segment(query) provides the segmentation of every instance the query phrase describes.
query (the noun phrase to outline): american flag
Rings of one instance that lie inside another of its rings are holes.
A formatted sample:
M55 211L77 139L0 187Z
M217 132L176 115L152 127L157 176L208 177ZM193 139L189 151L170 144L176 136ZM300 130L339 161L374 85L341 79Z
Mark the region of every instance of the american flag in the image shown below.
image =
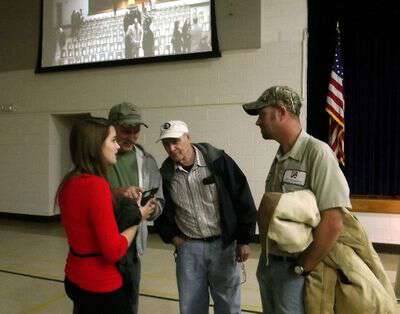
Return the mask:
M329 130L329 144L336 156L339 162L344 166L345 162L344 143L345 115L344 87L343 83L344 73L342 58L342 53L339 30L337 28L337 33L335 53L334 61L331 72L325 109L329 115L329 121L330 125Z

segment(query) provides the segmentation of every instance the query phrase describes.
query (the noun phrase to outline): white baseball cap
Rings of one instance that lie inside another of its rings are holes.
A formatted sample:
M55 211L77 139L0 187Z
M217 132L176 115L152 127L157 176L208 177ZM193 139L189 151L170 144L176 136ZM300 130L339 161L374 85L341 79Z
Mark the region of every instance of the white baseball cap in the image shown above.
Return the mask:
M157 142L163 139L168 138L179 138L183 136L184 134L189 133L189 130L187 125L185 122L177 120L171 120L167 122L162 124L160 128L160 136Z

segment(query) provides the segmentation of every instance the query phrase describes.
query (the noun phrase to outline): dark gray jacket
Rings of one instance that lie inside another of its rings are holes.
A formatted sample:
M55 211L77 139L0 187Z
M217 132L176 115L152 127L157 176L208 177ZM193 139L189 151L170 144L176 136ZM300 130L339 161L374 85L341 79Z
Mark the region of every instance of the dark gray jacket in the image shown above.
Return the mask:
M200 150L203 155L207 165L212 174L212 179L216 183L218 195L221 221L222 240L225 247L235 240L240 244L248 244L252 239L255 233L256 217L256 210L254 202L246 177L232 158L223 151L216 148L207 143L193 144ZM165 243L171 243L173 237L182 235L175 221L175 216L176 206L171 198L170 191L171 180L175 171L175 163L171 158L167 158L162 165L160 170L163 180L163 187L165 202L163 213L155 222L156 229Z

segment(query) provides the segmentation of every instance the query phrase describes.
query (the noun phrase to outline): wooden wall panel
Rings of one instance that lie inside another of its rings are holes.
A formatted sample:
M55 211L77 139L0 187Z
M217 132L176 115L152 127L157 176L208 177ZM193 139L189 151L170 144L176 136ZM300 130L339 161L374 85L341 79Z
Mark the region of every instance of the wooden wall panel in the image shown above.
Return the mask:
M382 213L389 214L400 214L400 199L380 199L376 198L358 197L352 197L351 200L353 208L353 211L360 212Z

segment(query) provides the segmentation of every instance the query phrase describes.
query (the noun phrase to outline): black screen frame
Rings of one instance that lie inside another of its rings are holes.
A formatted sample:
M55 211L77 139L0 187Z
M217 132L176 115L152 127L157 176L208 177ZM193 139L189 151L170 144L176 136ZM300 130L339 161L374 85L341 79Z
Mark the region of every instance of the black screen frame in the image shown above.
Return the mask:
M73 70L88 69L132 65L166 62L170 62L186 60L193 60L209 58L217 58L221 57L221 52L219 46L215 8L215 0L210 0L210 18L211 40L211 51L181 54L175 54L162 56L146 57L105 61L64 65L46 66L42 66L43 37L44 7L44 0L41 0L40 9L40 26L38 46L37 64L34 72L38 74L43 73L65 71Z

